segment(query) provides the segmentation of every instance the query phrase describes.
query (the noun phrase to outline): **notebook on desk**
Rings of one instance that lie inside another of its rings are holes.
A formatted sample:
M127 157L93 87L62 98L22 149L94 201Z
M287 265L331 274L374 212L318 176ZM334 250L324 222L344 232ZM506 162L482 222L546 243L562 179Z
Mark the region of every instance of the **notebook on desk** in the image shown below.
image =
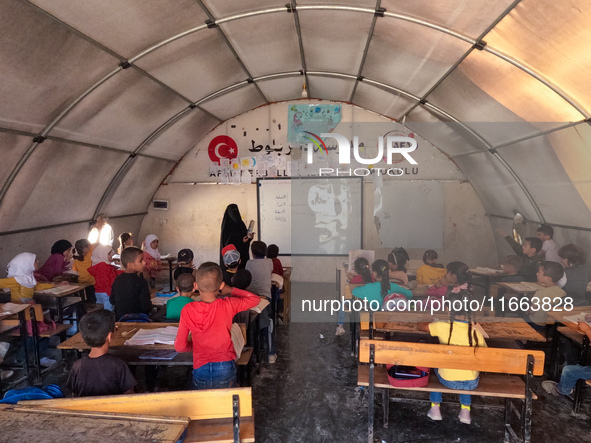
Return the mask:
M49 289L42 290L37 292L45 294L54 295L58 295L77 289L81 289L84 287L77 285L65 285L61 286L57 286Z

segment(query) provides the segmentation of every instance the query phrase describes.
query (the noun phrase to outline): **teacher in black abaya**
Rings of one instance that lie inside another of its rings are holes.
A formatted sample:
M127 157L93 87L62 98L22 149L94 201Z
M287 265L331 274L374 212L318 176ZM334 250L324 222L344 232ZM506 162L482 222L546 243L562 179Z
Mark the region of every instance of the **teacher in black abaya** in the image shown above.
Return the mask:
M240 254L240 264L238 269L244 269L249 258L249 247L255 233L249 233L246 226L241 217L237 204L231 204L226 207L221 226L220 251L226 246L231 244L234 245ZM224 269L223 257L220 252L220 266Z

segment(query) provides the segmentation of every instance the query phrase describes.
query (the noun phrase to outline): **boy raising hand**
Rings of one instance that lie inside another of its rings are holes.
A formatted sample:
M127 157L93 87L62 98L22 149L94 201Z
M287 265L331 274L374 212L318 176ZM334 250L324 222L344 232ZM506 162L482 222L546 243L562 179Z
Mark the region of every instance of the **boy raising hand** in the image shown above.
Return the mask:
M221 268L215 262L205 262L196 271L196 283L200 293L201 301L187 304L181 312L178 334L175 341L175 349L179 352L186 352L193 351L193 381L196 388L201 389L228 388L236 385L236 367L234 361L236 357L231 338L231 327L234 314L254 307L260 302L260 298L252 293L225 285L223 281ZM220 294L228 297L219 298Z

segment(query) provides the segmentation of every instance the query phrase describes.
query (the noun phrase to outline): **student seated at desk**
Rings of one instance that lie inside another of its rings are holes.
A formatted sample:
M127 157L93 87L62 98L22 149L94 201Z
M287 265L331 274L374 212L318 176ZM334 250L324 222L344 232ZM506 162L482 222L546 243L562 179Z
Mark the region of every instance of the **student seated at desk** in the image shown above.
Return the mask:
M121 255L121 262L125 272L117 276L112 285L110 302L114 305L114 310L117 320L127 314L149 314L152 309L152 306L149 287L147 282L142 276L144 269L144 256L142 251L136 247L127 247Z
M90 303L96 303L95 286L95 278L90 274L88 270L93 264L91 260L95 245L92 245L88 239L80 239L75 242L74 249L74 257L72 269L78 273L78 283L87 285L85 289L86 301Z
M145 278L149 278L150 284L153 288L155 285L155 279L157 275L162 269L162 265L160 260L161 254L158 249L159 245L159 238L155 235L151 234L146 237L144 244L144 265L147 277Z
M576 386L578 380L591 380L591 366L573 365L568 365L563 368L559 383L549 380L541 382L543 389L548 393L554 395L562 394L563 395L570 395ZM578 322L578 326L582 332L584 332L591 341L591 327L585 322ZM591 321L591 315L587 314L586 319L587 321Z
M197 270L197 285L202 301L188 304L182 309L178 332L175 342L175 348L177 352L186 352L193 351L193 381L196 389L230 388L236 385L236 366L234 361L236 356L231 338L232 319L236 313L255 307L260 302L260 298L252 293L225 285L222 279L221 268L214 262L205 262ZM221 294L230 296L223 298L217 296Z
M35 254L25 252L17 255L10 261L7 268L8 274L7 278L0 280L0 289L8 288L11 292L11 302L16 303L24 303L32 301L34 292L52 288L55 284L47 283L38 283L34 275L36 269L38 264Z
M224 266L222 270L223 280L226 285L234 286L231 283L233 277L239 269L241 262L240 253L233 244L229 244L221 250L222 259Z
M406 264L410 259L410 258L407 252L404 248L394 248L387 258L388 263L389 267L389 278L395 280L395 282L404 285L408 285L409 282L407 274Z
M38 281L51 282L56 277L69 269L70 260L72 259L72 244L66 240L59 240L52 245L50 257L46 261L40 268L36 270L35 275Z
M179 295L168 300L166 304L166 315L167 321L174 322L178 322L180 319L181 312L186 304L193 302L192 296L197 288L195 279L192 273L185 273L178 276L176 283L176 289Z
M119 237L120 247L119 245L118 251L119 256L125 248L132 246L134 246L133 238L132 233L128 232L123 232Z
M564 270L561 264L550 261L544 261L539 266L537 274L537 283L545 287L536 291L532 298L538 298L539 304L536 310L532 309L524 315L524 319L536 330L539 332L545 331L548 315L542 308L544 298L548 298L553 304L556 298L563 298L567 293L557 285L558 281L564 276ZM534 306L532 302L532 307Z
M505 257L501 266L503 270L505 275L498 280L501 282L520 282L524 281L524 277L520 274L523 264L523 260L519 256L515 255L510 255Z
M237 289L246 290L250 285L252 281L252 275L248 270L244 269L239 269L232 277L230 286ZM248 325L250 320L250 312L247 310L238 313L234 316L233 323L242 323Z
M537 236L543 243L542 248L539 252L542 257L545 261L553 261L561 264L561 258L559 255L559 247L553 239L554 230L551 226L544 224L537 229Z
M431 297L442 297L446 295L451 287L462 287L469 284L470 275L468 265L462 262L452 262L447 265L445 275L432 285L427 291L427 295Z
M111 264L114 251L110 245L98 244L94 249L91 259L93 265L87 270L95 279L95 295L97 302L103 304L104 308L110 310L114 310L110 298L113 284L117 276L124 273Z
M373 262L372 267L372 276L376 281L363 286L355 287L352 291L353 296L360 299L365 299L370 302L374 300L380 302L380 308L385 296L394 293L403 295L408 299L412 298L412 292L409 290L389 281L389 270L388 261L380 259Z
M432 285L444 276L446 272L444 265L437 263L438 255L435 250L426 250L423 256L424 265L418 268L416 275L417 284Z
M578 306L589 305L591 302L586 299L586 291L589 280L589 271L585 265L586 261L586 253L579 247L573 244L567 244L559 249L558 254L562 260L562 264L565 272L566 282L561 288L573 299L573 305Z
M525 281L532 282L536 282L536 278L538 265L544 260L539 254L542 249L542 240L536 237L528 237L524 239L523 246L516 241L502 230L498 230L499 233L504 236L505 239L509 244L518 256L522 258L523 262L521 271L521 275L524 277Z
M370 283L375 281L371 273L370 269L370 265L367 259L362 257L358 257L353 264L353 272L348 272L348 280L350 284L365 284Z
M267 258L271 259L273 263L273 269L272 273L276 274L283 277L284 273L282 263L278 258L279 250L278 246L274 244L270 244L267 248Z
M194 271L195 271L193 262L194 256L192 249L181 249L177 255L177 267L174 272L174 279L178 280L179 276L183 274L190 274L194 275Z
M473 326L471 309L463 309L469 306L472 299L472 290L468 282L450 289L445 296L450 299L451 308L461 306L459 310L450 309L449 320L429 323L422 323L419 327L439 339L440 344L475 347L475 354L478 347L487 347L483 335ZM475 371L439 368L435 370L440 383L451 389L465 390L469 391L477 388L479 381L479 372ZM430 392L431 407L427 415L431 420L438 421L442 420L440 406L443 395L439 392ZM470 424L471 420L470 408L471 398L470 394L460 394L461 409L458 417L461 423ZM457 300L463 303L453 303ZM462 301L468 300L467 305Z
M277 357L273 335L274 324L271 318L272 288L272 282L271 277L273 266L272 260L266 257L267 245L261 241L253 241L251 244L251 250L253 259L248 261L245 268L251 273L252 279L251 284L247 290L258 295L266 297L270 304L260 313L260 330L266 341L268 350L268 361L272 364L276 362Z
M107 353L115 328L115 316L111 311L100 309L88 313L82 317L79 327L83 340L91 349L90 354L75 362L70 372L67 382L67 386L75 396L97 396L127 394L133 393L133 388L138 384L128 366L124 361Z

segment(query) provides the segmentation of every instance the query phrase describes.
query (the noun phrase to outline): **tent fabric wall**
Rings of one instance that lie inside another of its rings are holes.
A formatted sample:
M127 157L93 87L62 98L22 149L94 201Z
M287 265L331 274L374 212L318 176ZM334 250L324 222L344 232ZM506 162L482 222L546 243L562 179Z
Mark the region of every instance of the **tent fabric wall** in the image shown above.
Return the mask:
M273 101L299 99L304 81L312 98L350 102L403 122L451 156L469 178L488 212L509 217L514 209L522 210L531 220L589 229L590 187L579 171L589 160L590 62L586 52L591 40L591 4L582 0L539 0L467 2L461 0L398 2L393 0L328 2L309 0L276 1L168 0L165 9L160 2L97 0L5 0L0 6L0 95L0 148L4 157L0 170L0 232L87 219L103 208L122 215L145 211L158 185L200 138L222 121ZM76 181L89 185L87 204L74 202ZM548 178L539 181L527 163L548 162L537 167ZM579 153L581 161L574 161L571 149ZM88 156L83 160L71 160L72 156ZM40 217L39 208L52 215ZM558 187L546 189L555 179ZM149 185L138 177L150 177Z

